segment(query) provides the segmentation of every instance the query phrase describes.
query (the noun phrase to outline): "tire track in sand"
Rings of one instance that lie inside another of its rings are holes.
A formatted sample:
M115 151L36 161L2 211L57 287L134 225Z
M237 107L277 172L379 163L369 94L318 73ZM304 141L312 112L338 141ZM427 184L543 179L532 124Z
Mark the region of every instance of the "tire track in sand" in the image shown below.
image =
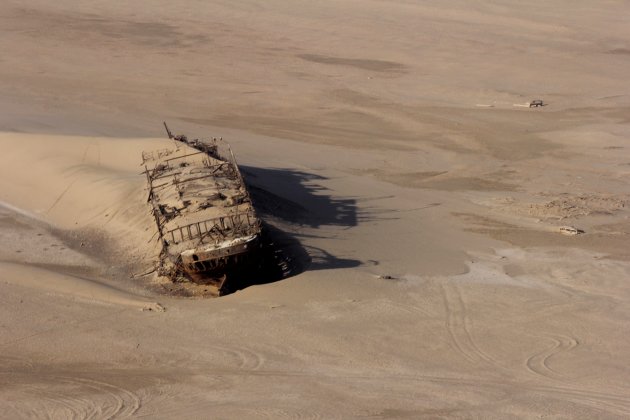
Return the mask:
M483 351L476 342L472 333L472 321L468 315L466 304L458 287L454 285L442 284L441 289L446 315L445 324L447 331L456 350L465 358L474 364L485 363L500 369L504 369L497 360Z
M142 401L138 394L127 389L108 382L74 376L38 375L39 380L44 379L50 383L55 384L55 387L46 386L43 390L41 385L28 387L28 394L38 396L36 406L30 408L33 414L45 414L47 418L85 419L98 418L111 419L133 417L142 406ZM17 412L21 411L19 407L15 407Z
M221 346L213 344L210 347L215 349L233 359L237 360L237 369L248 371L255 371L260 369L265 364L265 359L262 354L248 348L240 346Z
M533 374L542 376L551 379L561 379L565 376L552 369L549 365L549 360L558 354L570 351L579 345L579 341L573 337L562 335L545 337L554 343L551 346L544 350L534 354L524 361L528 371Z

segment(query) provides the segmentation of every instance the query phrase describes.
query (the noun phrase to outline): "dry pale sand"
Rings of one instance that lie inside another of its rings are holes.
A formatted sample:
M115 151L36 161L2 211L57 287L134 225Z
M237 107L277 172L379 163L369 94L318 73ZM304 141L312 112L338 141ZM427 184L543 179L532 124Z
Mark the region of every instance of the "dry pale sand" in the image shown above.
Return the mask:
M0 418L540 418L626 418L630 416L630 92L627 77L630 72L630 7L627 1L450 1L366 0L291 1L287 0L86 2L4 1L0 14ZM291 278L255 286L216 300L170 296L167 284L149 274L158 249L140 167L141 151L167 145L160 121L168 120L175 132L228 138L274 232L303 262ZM549 105L536 110L518 106L538 97ZM585 231L576 237L557 233L565 224Z

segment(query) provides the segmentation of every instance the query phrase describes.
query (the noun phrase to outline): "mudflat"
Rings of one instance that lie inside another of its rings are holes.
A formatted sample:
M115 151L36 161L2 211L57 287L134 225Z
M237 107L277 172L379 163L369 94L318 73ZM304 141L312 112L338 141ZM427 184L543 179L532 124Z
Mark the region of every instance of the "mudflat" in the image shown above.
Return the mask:
M0 377L0 417L5 418L534 418L627 418L630 414L630 176L629 5L624 2L556 2L366 1L297 2L284 0L221 2L84 3L70 0L9 2L0 9ZM219 299L191 297L152 272L159 250L141 165L143 151L172 146L162 129L164 119L176 133L224 138L231 143L262 220L293 264L285 279L253 285ZM528 108L533 99L543 99L544 107Z

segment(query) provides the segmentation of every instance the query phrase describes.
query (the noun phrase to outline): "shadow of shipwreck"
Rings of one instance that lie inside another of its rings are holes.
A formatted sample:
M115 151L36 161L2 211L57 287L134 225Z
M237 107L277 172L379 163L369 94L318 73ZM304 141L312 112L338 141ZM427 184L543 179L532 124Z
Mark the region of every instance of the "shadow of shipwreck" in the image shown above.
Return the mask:
M356 267L362 264L361 260L343 258L336 256L324 249L303 245L300 239L309 236L298 233L301 228L317 229L326 226L335 226L343 228L350 228L368 219L368 215L358 210L356 199L333 197L327 189L320 184L327 179L319 175L288 169L257 168L246 166L240 166L256 210L263 222L261 266L234 283L232 292L252 285L269 283L288 278L309 270L335 269Z
M326 188L320 184L327 179L322 176L301 171L286 169L255 168L245 166L241 168L256 208L260 215L311 228L318 228L324 226L331 226L352 227L357 225L363 217L358 211L356 199L333 197Z

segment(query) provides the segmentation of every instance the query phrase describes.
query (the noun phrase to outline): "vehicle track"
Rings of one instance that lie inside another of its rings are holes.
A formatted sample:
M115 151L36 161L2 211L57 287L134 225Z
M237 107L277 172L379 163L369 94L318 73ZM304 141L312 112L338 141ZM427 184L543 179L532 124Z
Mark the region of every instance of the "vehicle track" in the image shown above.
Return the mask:
M469 316L465 301L458 287L454 285L442 284L441 288L446 314L445 325L452 342L458 352L465 358L474 364L485 363L496 368L504 369L497 360L489 355L480 348L475 339L472 333L472 321Z
M44 380L45 384L30 385L26 387L27 394L36 397L36 401L29 403L30 418L94 419L111 419L133 417L142 406L142 400L138 394L127 389L105 381L73 376L41 375L34 372L28 376L36 375L38 380ZM14 405L15 412L24 412L18 405ZM55 384L52 388L49 384Z
M265 364L265 358L259 353L246 347L210 345L210 347L216 349L236 361L238 369L248 371L255 371L260 369Z
M526 360L525 364L529 372L551 379L561 379L565 376L552 369L549 365L549 360L553 357L561 353L570 351L579 345L579 341L575 338L568 336L559 335L546 337L554 343L546 349L531 356Z

